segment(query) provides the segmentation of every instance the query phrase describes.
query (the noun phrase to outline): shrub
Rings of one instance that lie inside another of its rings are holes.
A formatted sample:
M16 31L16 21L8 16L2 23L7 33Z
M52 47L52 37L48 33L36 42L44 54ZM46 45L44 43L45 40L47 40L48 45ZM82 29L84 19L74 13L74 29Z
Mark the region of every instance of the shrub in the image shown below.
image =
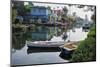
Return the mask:
M96 59L96 43L95 36L96 38L95 26L92 28L91 29L89 33L87 38L83 41L81 41L77 49L73 52L71 60L71 62L80 62L91 61L95 61Z

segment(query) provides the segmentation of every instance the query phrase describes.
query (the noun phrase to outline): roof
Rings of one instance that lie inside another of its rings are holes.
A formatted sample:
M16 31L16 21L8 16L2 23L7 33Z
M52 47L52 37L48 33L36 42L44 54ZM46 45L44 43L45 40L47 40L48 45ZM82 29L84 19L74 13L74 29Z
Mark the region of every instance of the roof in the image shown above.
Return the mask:
M39 8L42 9L40 8L48 9L46 7L42 6L33 6L30 8Z

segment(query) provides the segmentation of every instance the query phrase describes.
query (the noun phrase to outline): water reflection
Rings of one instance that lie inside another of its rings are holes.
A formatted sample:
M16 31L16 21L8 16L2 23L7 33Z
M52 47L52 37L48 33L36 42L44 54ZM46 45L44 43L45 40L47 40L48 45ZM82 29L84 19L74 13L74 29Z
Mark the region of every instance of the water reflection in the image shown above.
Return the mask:
M21 33L16 34L18 33L13 33L12 40L12 45L13 43L12 48L12 49L17 50L21 50L25 45L25 39L24 37L23 39L24 35L25 34Z
M59 48L38 48L34 47L36 48L28 48L27 50L27 54L35 53L46 52L58 52L62 50Z
M53 34L52 35L53 32L51 28L44 27L40 26L39 28L38 26L34 32L31 32L32 38L33 41L37 41L42 40L40 41L50 40L52 38Z
M60 57L59 58L60 53L60 49L58 48L50 49L52 48L28 48L26 44L26 40L31 41L48 41L46 40L51 41L64 41L62 42L70 40L71 41L76 41L83 40L87 37L87 33L89 32L85 32L81 30L83 29L81 27L79 28L75 27L75 26L69 29L66 27L48 27L40 26L36 26L35 29L36 30L24 32L14 32L12 38L12 61L11 63L15 65L20 65L24 64L22 65L33 64L37 64L52 63L57 63L64 62L68 62L68 60L65 60Z
M26 40L31 41L44 41L48 40L48 41L52 39L54 37L52 36L57 36L57 37L61 35L62 33L62 32L61 28L55 27L49 27L37 26L34 31L20 32L16 33L18 32L13 33L12 40L12 49L19 50L21 50L25 45Z
M12 52L15 52L16 50L20 50L25 46L26 40L31 41L64 41L73 40L71 41L75 40L74 41L81 39L80 40L85 38L87 37L83 35L86 35L89 30L87 29L77 28L75 25L71 28L73 29L67 29L67 27L49 27L39 26L35 27L35 30L34 31L20 32L16 33L18 32L16 32L12 34ZM78 36L79 35L81 36Z
M88 29L82 29L83 32L88 32L90 30Z

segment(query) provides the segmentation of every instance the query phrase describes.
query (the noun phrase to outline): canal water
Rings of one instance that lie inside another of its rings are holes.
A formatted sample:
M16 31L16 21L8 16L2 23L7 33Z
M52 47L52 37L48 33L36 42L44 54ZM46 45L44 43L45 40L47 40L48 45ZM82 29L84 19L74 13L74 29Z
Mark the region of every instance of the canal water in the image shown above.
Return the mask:
M73 41L78 41L83 40L87 37L88 31L85 31L81 28L83 27L76 27L69 29L68 29L61 27L49 27L37 26L33 29L35 30L24 32L20 32L16 33L18 32L11 34L13 35L12 38L12 48L11 53L12 51L11 58L11 64L14 65L25 65L29 64L27 65L32 64L41 64L56 63L63 63L63 62L67 63L69 61L67 60L62 59L59 55L60 55L61 51L57 49L42 49L42 48L40 49L36 48L32 49L28 48L26 44L26 40L31 41L65 41L67 42L68 40ZM66 35L66 37L65 38L62 36Z

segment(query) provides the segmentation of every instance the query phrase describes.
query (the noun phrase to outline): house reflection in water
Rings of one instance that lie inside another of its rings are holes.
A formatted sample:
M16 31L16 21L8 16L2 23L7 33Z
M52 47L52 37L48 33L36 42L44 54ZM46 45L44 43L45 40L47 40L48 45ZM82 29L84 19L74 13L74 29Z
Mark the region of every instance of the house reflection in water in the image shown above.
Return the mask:
M38 41L42 41L49 40L52 38L52 34L51 36L48 32L32 32L32 38L33 42L34 40Z
M50 40L53 36L52 32L53 34L53 29L52 28L44 27L37 27L35 31L31 33L32 35L32 40L35 41L41 41Z
M41 27L37 27L35 31L31 33L32 36L32 40L35 41L42 41L51 40L52 37L53 39L53 36L60 36L61 32L61 29L56 27L47 27L39 26Z
M25 42L27 37L25 33L24 35L23 31L22 33L13 33L12 40L12 46L13 50L20 50L25 46ZM29 39L29 36L28 37Z

